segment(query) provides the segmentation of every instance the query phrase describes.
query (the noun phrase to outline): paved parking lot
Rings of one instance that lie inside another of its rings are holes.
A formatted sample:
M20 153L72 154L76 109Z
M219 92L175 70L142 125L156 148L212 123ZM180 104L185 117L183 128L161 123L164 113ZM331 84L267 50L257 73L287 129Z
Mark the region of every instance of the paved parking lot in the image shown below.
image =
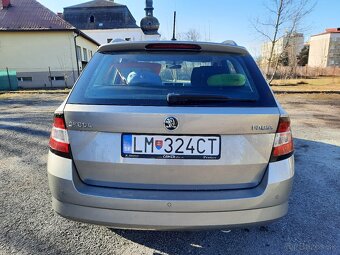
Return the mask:
M166 254L308 254L340 254L340 95L279 95L279 100L291 115L296 147L296 177L290 204L289 214L279 222L267 226L227 231L172 232L148 232L113 230L103 227L72 222L58 216L51 210L51 199L47 181L46 166L49 132L51 127L53 111L62 100L64 95L25 95L6 98L0 95L0 254Z

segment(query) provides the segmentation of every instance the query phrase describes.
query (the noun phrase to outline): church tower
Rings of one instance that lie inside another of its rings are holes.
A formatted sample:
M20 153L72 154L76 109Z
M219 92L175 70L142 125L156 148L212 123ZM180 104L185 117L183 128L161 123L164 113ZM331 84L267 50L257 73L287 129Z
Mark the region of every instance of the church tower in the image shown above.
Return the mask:
M159 35L158 30L160 26L160 24L157 18L153 16L153 9L154 11L153 4L153 0L146 0L146 8L145 6L146 17L144 17L141 21L140 26L145 35L149 35L154 37L156 36L158 37Z

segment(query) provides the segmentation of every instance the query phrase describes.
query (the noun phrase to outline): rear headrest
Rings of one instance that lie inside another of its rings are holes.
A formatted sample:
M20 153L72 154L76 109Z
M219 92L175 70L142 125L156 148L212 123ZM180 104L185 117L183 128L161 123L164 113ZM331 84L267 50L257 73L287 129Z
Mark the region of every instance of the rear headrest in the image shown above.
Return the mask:
M193 69L191 77L191 82L192 86L208 86L208 78L214 75L223 74L227 73L227 72L226 68L214 66L204 66L200 67L194 68Z
M130 85L147 84L160 86L162 85L162 81L159 75L151 71L143 70L137 70L130 73L127 78L127 84Z

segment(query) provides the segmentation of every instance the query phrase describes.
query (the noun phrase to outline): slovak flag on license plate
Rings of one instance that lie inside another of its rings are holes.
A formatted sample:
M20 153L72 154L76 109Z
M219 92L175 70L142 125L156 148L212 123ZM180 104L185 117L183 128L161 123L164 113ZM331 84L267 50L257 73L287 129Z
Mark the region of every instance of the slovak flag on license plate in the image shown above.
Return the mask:
M155 143L155 145L158 150L162 149L163 145L163 141L161 140L156 140Z

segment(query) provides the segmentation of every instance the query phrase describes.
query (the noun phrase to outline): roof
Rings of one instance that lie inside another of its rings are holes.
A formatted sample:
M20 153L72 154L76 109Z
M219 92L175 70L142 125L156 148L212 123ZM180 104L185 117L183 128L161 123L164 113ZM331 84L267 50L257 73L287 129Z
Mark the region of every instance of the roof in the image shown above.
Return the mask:
M75 30L75 27L61 18L56 14L35 0L11 0L11 6L8 8L0 9L0 30L10 31L14 31L51 30Z
M340 33L340 28L329 28L325 30L325 32L319 34L313 35L312 36L312 37L317 36L328 34L336 33Z
M105 0L95 0L89 2L77 5L64 8L63 19L79 29L84 30L95 30L110 29L133 28L138 28L137 24L135 19L126 5L122 5L118 4L113 1Z
M115 4L113 0L95 0L84 3L67 7L63 8L65 9L72 8L88 8L105 7L114 7L125 6L117 3L116 2Z
M241 54L248 55L248 51L242 46L235 46L225 43L198 42L186 41L123 41L121 42L117 42L106 44L99 47L98 52L122 51L126 51L145 50L146 46L150 44L172 44L199 45L202 51L219 52L224 52Z

